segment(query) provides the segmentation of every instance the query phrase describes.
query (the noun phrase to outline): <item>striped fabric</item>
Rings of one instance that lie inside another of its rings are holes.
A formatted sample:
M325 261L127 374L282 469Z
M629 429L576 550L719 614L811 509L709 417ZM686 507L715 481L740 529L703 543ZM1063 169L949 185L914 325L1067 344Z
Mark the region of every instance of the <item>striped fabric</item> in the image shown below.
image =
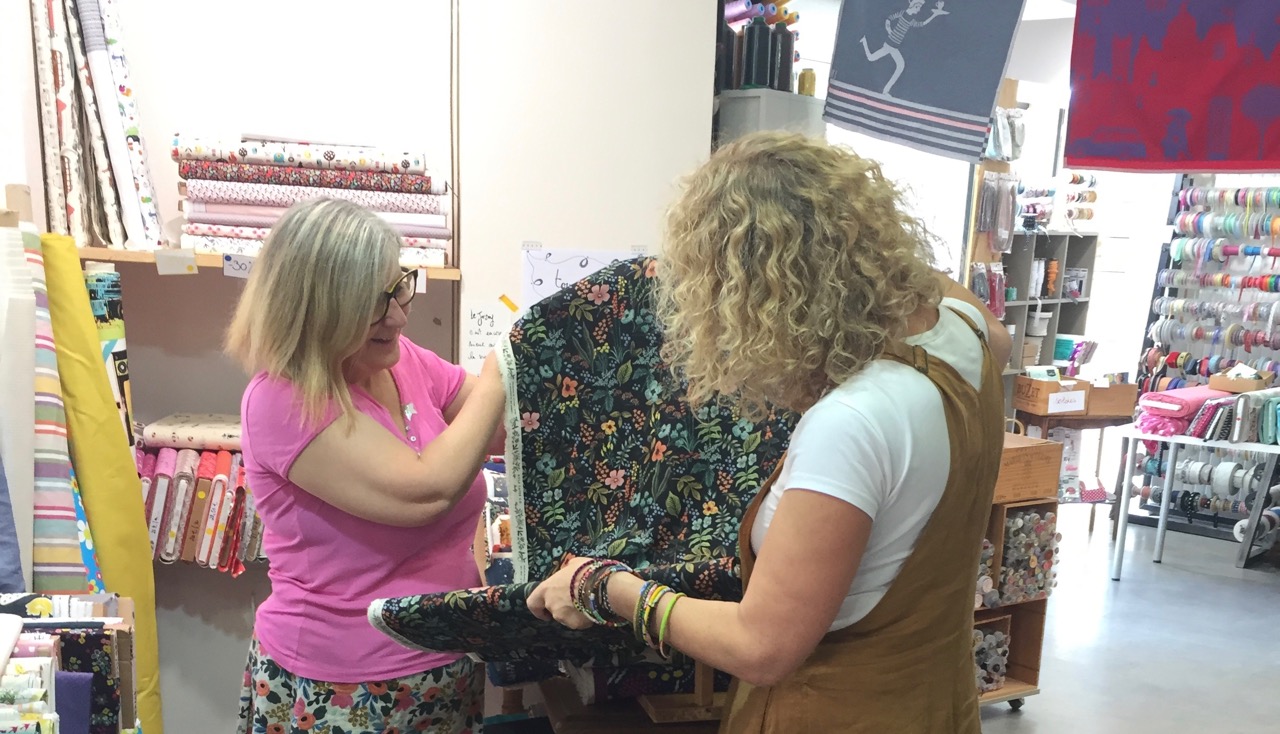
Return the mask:
M978 160L991 127L990 118L949 111L899 99L878 92L860 88L833 79L830 83L824 115L825 120L873 137L899 143L915 149L973 162Z
M35 416L35 504L32 590L38 593L83 593L89 591L88 571L83 560L71 474L71 465L67 440L67 423L58 369L41 244L37 234L23 230L23 243L34 286L36 301Z

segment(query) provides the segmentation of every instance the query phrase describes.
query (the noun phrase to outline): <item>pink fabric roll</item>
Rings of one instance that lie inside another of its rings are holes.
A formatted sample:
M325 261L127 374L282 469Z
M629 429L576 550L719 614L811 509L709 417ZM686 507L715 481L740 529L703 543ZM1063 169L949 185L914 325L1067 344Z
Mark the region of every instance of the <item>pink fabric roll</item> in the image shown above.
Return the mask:
M1141 432L1152 435L1169 436L1183 435L1189 427L1189 421L1185 419L1151 414L1144 412L1139 415L1136 425Z
M1166 391L1145 393L1139 400L1139 407L1147 414L1174 418L1189 419L1209 400L1218 398L1229 397L1229 393L1204 386L1195 386Z
M210 203L198 201L188 201L185 206L186 212L200 212L212 214L219 213L234 215L245 215L279 218L287 212L289 207L267 206L237 203ZM378 211L374 213L389 224L434 227L444 228L448 223L445 215Z
M189 206L185 214L188 222L245 227L268 228L273 227L279 217L275 215L252 214L244 213L240 214L200 211L191 211ZM426 226L388 223L400 236L440 239L448 240L452 238L452 231L446 227Z
M187 196L190 201L196 202L285 207L304 201L322 199L336 199L350 201L373 211L427 214L440 214L447 210L448 197L440 195L336 189L263 183L251 183L192 179L187 181Z

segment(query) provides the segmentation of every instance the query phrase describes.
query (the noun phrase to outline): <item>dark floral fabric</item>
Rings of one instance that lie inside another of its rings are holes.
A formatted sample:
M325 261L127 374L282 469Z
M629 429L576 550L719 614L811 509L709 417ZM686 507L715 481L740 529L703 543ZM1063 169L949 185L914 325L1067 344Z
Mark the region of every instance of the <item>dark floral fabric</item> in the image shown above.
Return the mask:
M634 698L644 695L659 695L694 692L694 663L690 658L677 657L669 662L642 660L616 666L579 668L571 677L584 699L596 702ZM714 681L714 691L727 692L733 677L716 670Z
M532 307L509 335L508 384L515 381L517 410L508 428L514 448L508 460L515 582L545 579L570 555L616 558L692 597L738 600L742 594L736 551L741 515L782 456L797 416L780 412L757 424L744 419L729 401L693 409L684 399L684 387L661 361L662 332L653 309L656 260L644 258L614 264ZM375 624L402 642L432 650L474 652L489 661L618 659L641 651L629 631L604 629L574 631L534 619L523 603L537 583L520 584L380 601L375 611Z
M466 657L444 666L413 676L392 680L356 684L322 682L296 676L283 669L262 650L255 639L252 644L241 696L239 734L364 734L368 732L399 734L426 732L433 734L472 734L482 731L484 681L482 668Z
M65 671L92 674L90 721L90 734L117 734L120 730L120 692L113 659L114 638L112 633L102 630L65 630L58 632L61 663L61 669Z

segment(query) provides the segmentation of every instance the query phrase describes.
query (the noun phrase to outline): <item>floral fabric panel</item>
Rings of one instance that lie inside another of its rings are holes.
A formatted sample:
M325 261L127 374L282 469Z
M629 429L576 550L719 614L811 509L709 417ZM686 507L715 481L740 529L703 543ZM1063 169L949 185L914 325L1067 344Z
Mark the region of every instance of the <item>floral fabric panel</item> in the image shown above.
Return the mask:
M508 461L515 585L377 601L370 612L374 625L404 643L432 650L474 652L489 661L618 659L642 651L629 631L602 629L574 631L535 619L523 602L535 584L518 583L549 577L569 555L616 558L692 597L733 600L742 598L736 551L741 515L782 456L796 417L781 411L758 424L746 421L728 401L693 409L684 401L684 388L660 360L662 334L654 312L654 259L619 262L534 306L511 332L504 369L516 395L508 417Z
M332 734L360 734L364 732L430 732L434 734L472 734L482 730L484 685L483 668L465 657L445 666L416 675L393 680L361 683L322 682L295 676L279 666L260 647L255 638L244 677L238 734L291 734L308 731Z
M117 734L120 730L120 693L113 660L113 634L100 630L67 630L59 633L60 653L62 669L69 672L89 673L93 675L91 690L90 734Z
M432 194L445 194L448 188L443 180L433 181L432 177L424 175L378 172L324 169L200 160L180 160L179 165L179 177L188 180L199 179L341 189Z

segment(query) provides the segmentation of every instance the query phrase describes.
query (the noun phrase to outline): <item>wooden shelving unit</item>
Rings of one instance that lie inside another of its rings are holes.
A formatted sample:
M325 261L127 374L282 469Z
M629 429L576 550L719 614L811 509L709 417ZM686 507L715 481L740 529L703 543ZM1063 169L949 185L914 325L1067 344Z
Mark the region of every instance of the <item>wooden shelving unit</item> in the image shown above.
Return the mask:
M80 247L79 252L81 261L124 263L155 263L155 255L153 251L137 250L111 249L100 247ZM446 281L460 281L461 275L459 268L449 267L429 267L422 269L428 279ZM224 256L219 254L195 254L196 262L198 268L221 268Z
M1011 617L1009 633L1010 647L1008 670L1005 683L1000 689L980 694L979 699L981 706L1007 702L1016 710L1021 708L1025 698L1040 693L1039 680L1046 619L1047 597L975 610L974 626L984 625L1002 617ZM1057 499L1039 498L993 504L986 537L996 548L991 571L998 590L1004 556L1005 520L1010 510L1029 508L1058 512Z

